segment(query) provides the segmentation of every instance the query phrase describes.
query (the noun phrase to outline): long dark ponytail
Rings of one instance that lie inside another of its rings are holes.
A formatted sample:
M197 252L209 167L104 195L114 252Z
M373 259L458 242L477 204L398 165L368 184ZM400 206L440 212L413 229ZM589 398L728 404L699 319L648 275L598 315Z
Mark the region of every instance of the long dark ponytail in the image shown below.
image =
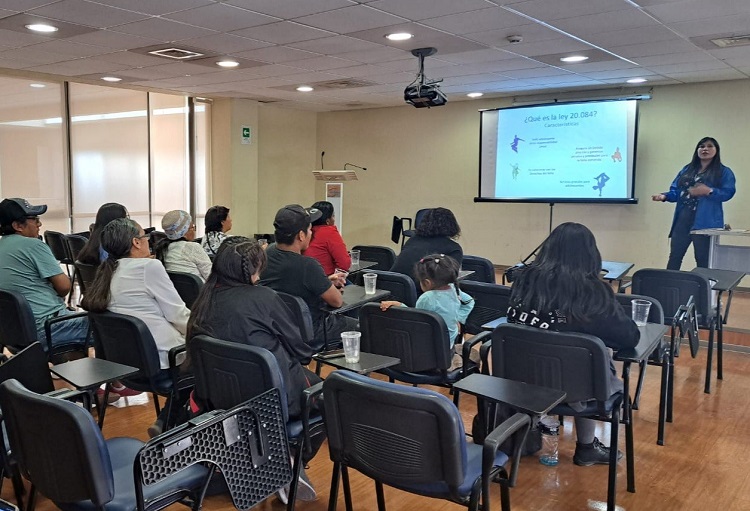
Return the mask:
M139 237L140 227L135 221L127 218L120 218L111 221L101 230L100 244L108 254L108 258L101 262L92 285L86 290L81 305L83 309L92 312L103 312L108 308L111 296L110 288L113 275L118 265L119 260L130 255L133 239Z

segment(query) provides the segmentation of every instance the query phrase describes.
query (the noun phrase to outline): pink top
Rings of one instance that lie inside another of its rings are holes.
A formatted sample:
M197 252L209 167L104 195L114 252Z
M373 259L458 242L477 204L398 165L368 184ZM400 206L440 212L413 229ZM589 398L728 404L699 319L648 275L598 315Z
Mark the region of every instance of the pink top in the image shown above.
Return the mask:
M313 234L311 242L304 255L315 259L319 261L326 275L330 275L334 273L337 268L348 270L351 265L351 260L345 244L336 226L319 225L312 227Z

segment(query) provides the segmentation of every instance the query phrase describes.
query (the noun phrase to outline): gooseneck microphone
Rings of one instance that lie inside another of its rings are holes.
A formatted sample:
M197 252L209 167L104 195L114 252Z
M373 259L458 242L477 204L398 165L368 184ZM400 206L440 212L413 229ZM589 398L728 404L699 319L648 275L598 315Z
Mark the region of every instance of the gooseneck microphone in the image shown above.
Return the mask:
M321 170L325 169L324 168L323 162L323 158L325 154L325 151L322 151L321 154Z
M366 171L367 169L366 167L362 167L354 164L349 163L345 163L343 168L346 170L347 166L351 166L357 168L361 170Z

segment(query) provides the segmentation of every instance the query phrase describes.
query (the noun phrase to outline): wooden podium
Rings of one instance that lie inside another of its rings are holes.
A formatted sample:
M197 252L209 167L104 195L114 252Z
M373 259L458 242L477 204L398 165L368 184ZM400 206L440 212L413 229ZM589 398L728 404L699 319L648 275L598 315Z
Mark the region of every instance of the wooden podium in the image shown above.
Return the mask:
M325 200L332 203L334 210L334 214L336 218L336 224L339 231L343 237L343 195L344 181L351 181L358 180L357 173L353 170L321 170L312 170L313 175L316 180L324 181L326 183Z

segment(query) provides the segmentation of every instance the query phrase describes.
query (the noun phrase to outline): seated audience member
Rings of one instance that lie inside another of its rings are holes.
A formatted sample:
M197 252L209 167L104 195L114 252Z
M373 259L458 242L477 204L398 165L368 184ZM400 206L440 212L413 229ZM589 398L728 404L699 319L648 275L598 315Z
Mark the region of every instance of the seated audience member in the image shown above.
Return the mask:
M390 271L404 274L413 277L418 294L420 291L420 286L413 273L415 265L418 261L427 255L436 253L443 254L452 258L461 266L463 257L462 247L454 240L460 236L460 228L454 215L448 208L435 208L428 211L416 228L416 235L408 240L403 247Z
M153 336L159 355L161 369L166 378L169 374L168 352L171 348L185 344L184 338L190 313L175 289L162 263L150 257L148 238L141 226L131 219L116 219L107 224L101 232L101 245L110 255L101 265L93 284L84 297L81 307L92 312L103 312L107 310L136 317L144 322ZM181 407L187 399L188 392L171 405L172 417L165 416L170 404L164 406L157 420L147 431L152 437L161 433L165 426L173 422Z
M312 223L312 239L308 247L302 254L315 259L321 264L326 275L331 275L338 269L349 270L351 263L351 259L345 244L336 226L333 206L329 201L320 201L313 204L311 208L321 211L321 217Z
M32 205L23 198L11 198L0 201L0 284L0 289L16 292L24 296L30 305L37 331L37 338L46 350L45 319L73 313L65 307L64 297L69 293L72 284L70 279L63 271L47 245L38 238L42 223L39 217L47 211L47 205ZM87 338L88 328L88 318L82 317L51 324L51 338L53 347L68 344L83 344Z
M111 221L118 218L129 218L127 209L123 205L116 203L105 203L99 209L96 215L95 222L91 227L91 233L88 241L79 253L77 260L83 263L98 266L102 260L107 259L107 253L101 248L100 237L102 229Z
M336 308L343 305L342 289L345 285L345 276L337 273L327 276L319 262L312 258L303 256L301 252L308 247L312 235L311 223L321 217L320 211L313 209L307 210L296 204L283 207L277 212L274 222L276 243L267 248L267 266L261 275L261 284L276 290L300 297L307 303L312 317L316 343L313 349L318 350L323 347L325 338L330 343L338 343L342 332L357 329L357 321L352 318L336 314L329 314L321 310L325 305Z
M167 213L162 220L162 227L167 237L155 246L155 257L163 263L167 271L190 273L198 276L204 281L210 276L212 264L211 260L199 244L192 242L195 238L195 226L189 213L182 210L174 210Z
M474 306L474 298L459 290L458 277L460 268L455 260L443 254L430 254L419 260L414 272L420 284L422 292L416 303L415 308L426 310L437 313L443 318L447 329L450 348L454 350L453 360L450 370L456 369L462 365L462 347L463 341L460 337L460 326L465 323ZM381 301L381 309L386 310L392 306L405 306L400 301ZM478 361L478 352L474 361Z
M599 337L605 345L616 350L635 346L639 339L639 329L616 300L612 288L599 277L601 269L601 258L594 236L588 228L581 224L569 222L556 227L542 245L538 255L531 265L518 271L512 290L510 305L508 312L508 322L554 330L589 334ZM577 441L573 462L577 465L609 464L610 448L603 445L595 435L596 422L591 419L575 417ZM623 385L610 361L612 387L613 392L622 391ZM585 403L567 403L575 409L578 405L583 409Z
M215 256L221 243L227 238L226 233L232 229L232 220L229 214L230 210L226 207L217 205L208 209L205 218L205 234L201 241L201 245L207 254L211 257Z

